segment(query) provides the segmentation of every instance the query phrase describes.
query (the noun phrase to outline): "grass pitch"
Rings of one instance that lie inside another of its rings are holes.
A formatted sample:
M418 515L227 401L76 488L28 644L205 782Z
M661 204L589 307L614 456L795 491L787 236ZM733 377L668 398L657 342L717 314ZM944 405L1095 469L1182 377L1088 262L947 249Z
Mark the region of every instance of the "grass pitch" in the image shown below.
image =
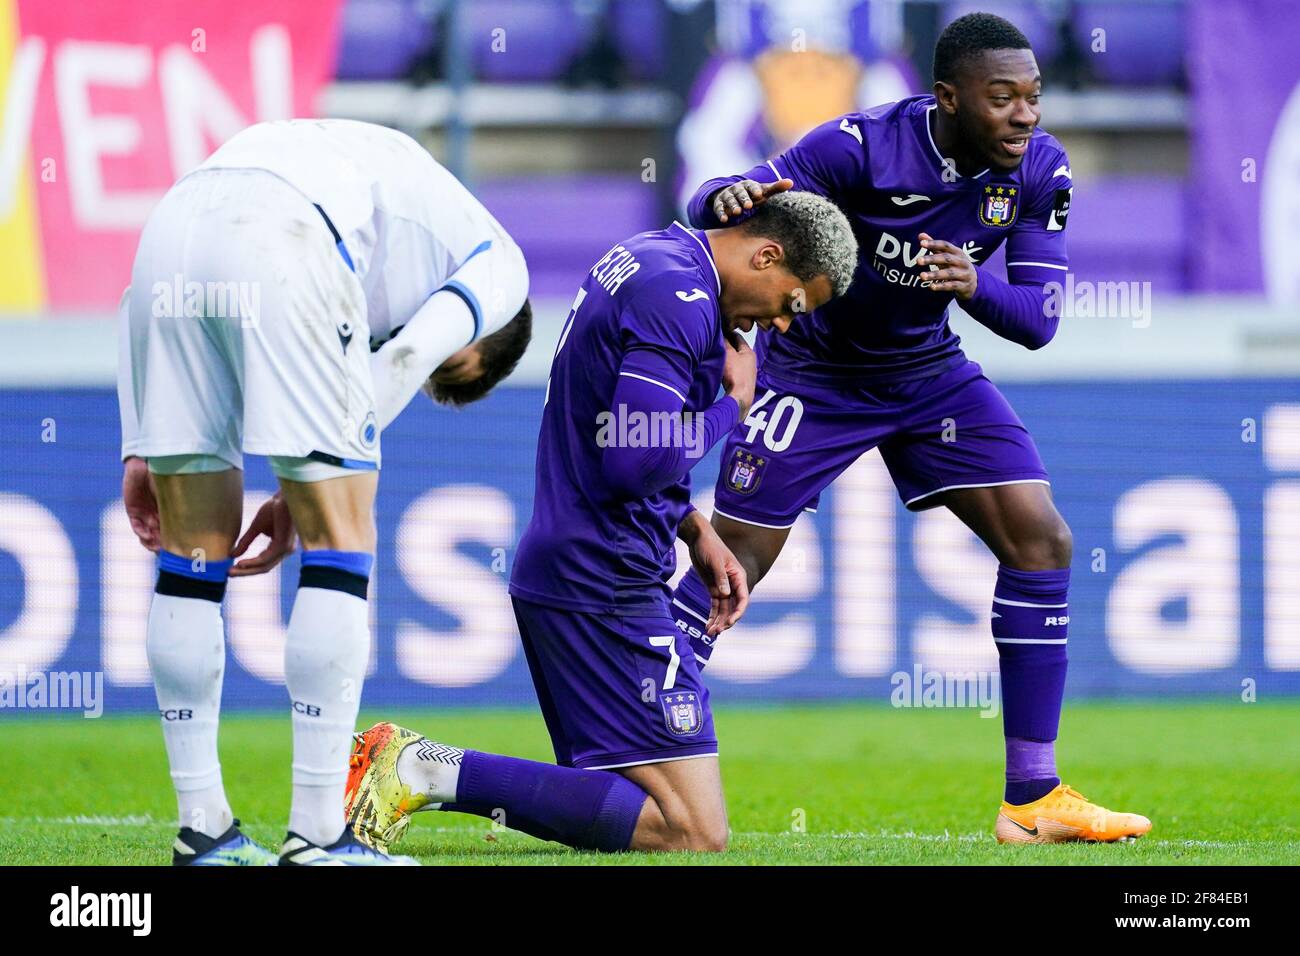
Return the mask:
M981 719L975 711L903 710L857 705L721 709L716 715L733 836L730 850L721 856L578 853L465 815L428 812L418 815L399 850L435 864L1279 864L1300 860L1300 701L1275 704L1172 702L1067 704L1058 754L1065 781L1110 808L1144 813L1155 821L1152 834L1133 844L1001 847L991 833L1001 793L1002 747L1000 720ZM0 864L163 864L169 862L175 809L156 717L15 719L5 715L0 729ZM230 714L223 720L221 746L225 780L233 807L249 835L278 848L289 810L289 716L261 713ZM453 745L547 760L552 759L541 719L534 711L364 712L361 727L386 717Z

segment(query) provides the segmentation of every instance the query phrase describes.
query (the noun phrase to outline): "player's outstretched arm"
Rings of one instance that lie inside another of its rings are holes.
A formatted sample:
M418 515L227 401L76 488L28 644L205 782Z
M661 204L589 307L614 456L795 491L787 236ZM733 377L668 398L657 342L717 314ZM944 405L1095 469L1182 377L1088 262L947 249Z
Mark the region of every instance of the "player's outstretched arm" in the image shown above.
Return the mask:
M783 178L774 182L765 184L749 179L745 179L717 191L712 198L712 211L719 222L725 224L762 204L768 198L793 188L793 180Z
M841 204L846 195L861 186L868 176L865 123L860 114L848 114L818 126L778 157L755 166L742 174L712 179L702 184L687 204L688 219L695 228L708 229L735 222L767 198L790 189L810 191Z

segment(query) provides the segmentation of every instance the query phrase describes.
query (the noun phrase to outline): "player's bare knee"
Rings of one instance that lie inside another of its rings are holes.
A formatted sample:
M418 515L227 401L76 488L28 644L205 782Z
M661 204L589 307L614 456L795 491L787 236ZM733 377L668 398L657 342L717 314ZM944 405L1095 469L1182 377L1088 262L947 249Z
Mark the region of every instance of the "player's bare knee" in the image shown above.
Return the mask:
M688 849L695 852L720 853L727 849L729 837L728 827L725 822L719 822L715 821L693 829L688 838Z
M1024 571L1050 570L1069 567L1072 559L1073 542L1071 530L1060 515L1053 511L1009 539L998 549L1000 561L1007 566Z
M716 821L691 819L667 821L658 848L663 850L683 852L723 852L727 847L729 834L725 821Z
M1072 532L1068 524L1057 514L1055 526L1050 534L1050 545L1055 568L1067 568L1071 565L1073 550L1073 539Z

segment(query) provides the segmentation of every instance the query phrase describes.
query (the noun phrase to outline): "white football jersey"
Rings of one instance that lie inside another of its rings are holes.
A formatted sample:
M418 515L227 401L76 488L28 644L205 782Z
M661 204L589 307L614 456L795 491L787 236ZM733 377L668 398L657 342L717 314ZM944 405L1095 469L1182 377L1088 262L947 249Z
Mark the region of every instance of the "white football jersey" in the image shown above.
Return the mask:
M520 311L528 292L527 268L519 247L471 193L409 136L384 127L344 120L293 120L256 124L239 133L166 193L141 233L129 291L120 308L122 340L118 373L124 456L211 455L240 468L243 453L379 467L378 436L451 354L505 326ZM204 293L191 304L191 286Z
M511 320L527 294L527 275L522 256L513 240L481 203L419 144L405 133L360 121L299 119L258 123L243 130L215 151L198 169L251 168L269 171L289 183L322 208L338 232L365 294L371 337L381 342L408 321L433 292L443 287L470 258L485 254L490 261L481 262L482 273L491 276L490 287L476 296L483 311L481 335L489 334Z

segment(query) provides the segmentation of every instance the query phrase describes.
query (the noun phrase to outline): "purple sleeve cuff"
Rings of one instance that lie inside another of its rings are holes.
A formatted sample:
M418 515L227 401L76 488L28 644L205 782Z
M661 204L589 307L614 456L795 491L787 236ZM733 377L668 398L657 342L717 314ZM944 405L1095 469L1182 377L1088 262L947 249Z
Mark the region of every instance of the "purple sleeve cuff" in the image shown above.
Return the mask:
M975 295L968 301L960 304L965 311L982 324L1000 336L1030 349L1042 348L1055 336L1059 322L1059 315L1051 315L1048 308L1049 294L1042 284L1010 284L978 266L978 281Z

